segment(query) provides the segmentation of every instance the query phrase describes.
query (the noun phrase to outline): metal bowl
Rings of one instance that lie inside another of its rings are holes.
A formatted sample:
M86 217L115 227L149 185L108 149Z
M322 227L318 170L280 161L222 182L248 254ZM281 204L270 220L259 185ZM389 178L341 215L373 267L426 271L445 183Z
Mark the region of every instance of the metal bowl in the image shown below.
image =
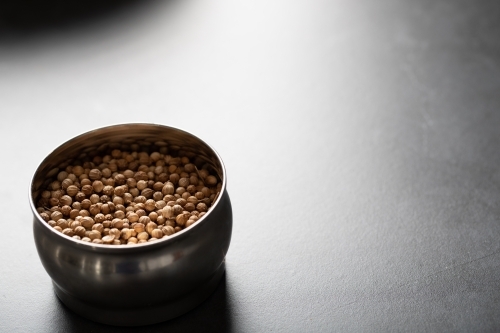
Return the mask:
M30 193L30 203L33 213L33 230L36 247L43 266L52 279L55 292L62 302L75 312L93 321L120 326L135 326L161 322L178 316L197 306L214 291L225 270L225 258L230 242L232 227L232 208L226 188L226 174L223 162L217 152L199 138L180 129L152 124L122 124L98 129L85 133L66 142L53 151L39 166L32 179ZM218 175L222 182L222 189L208 213L191 226L165 239L131 246L112 246L83 242L67 236L51 228L37 213L35 203L39 192L58 171L57 167L64 162L91 151L132 143L144 145L166 145L168 149L195 160L195 164L209 165Z

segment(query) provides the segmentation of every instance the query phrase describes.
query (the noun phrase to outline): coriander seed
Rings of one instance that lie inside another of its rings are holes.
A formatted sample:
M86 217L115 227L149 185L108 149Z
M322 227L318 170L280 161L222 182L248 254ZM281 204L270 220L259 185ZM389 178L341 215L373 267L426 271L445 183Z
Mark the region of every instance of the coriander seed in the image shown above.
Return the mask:
M145 225L142 223L136 223L133 228L135 232L139 234L140 233L145 231Z
M104 229L102 224L96 224L92 225L92 230L95 230L100 232L101 233L103 232L103 228Z
M67 178L68 174L66 171L62 171L60 172L59 172L57 176L57 180L61 182L65 180Z
M169 179L174 185L177 184L180 178L180 176L176 173L172 173L169 177Z
M163 232L159 229L153 229L151 233L151 236L154 238L162 238L163 234Z
M123 228L123 224L124 224L123 220L119 219L114 219L113 221L112 219L111 226L114 228L121 229Z
M118 210L114 212L113 216L116 218L120 219L124 219L125 217L125 213L123 211L119 210Z
M67 190L68 187L72 185L73 185L73 181L71 179L68 178L64 179L61 183L61 187L63 190Z
M92 205L93 204L97 204L100 200L100 199L99 195L95 194L92 194L89 199Z
M123 196L126 192L125 188L122 186L118 186L116 187L115 187L114 191L114 195L119 197Z
M169 218L173 216L173 210L172 206L168 206L167 204L161 211L162 216L165 218Z
M157 221L158 217L158 214L154 211L153 211L149 213L148 216L150 219L150 220L154 222Z
M69 196L73 197L74 196L79 192L79 188L78 187L74 185L71 185L67 187L66 192Z
M181 187L185 188L190 185L190 182L188 178L180 178L178 182L178 185Z
M57 222L58 220L63 218L63 214L60 212L56 211L54 212L50 215L51 219Z
M146 232L140 232L139 234L138 232L137 238L139 241L143 240L147 240L149 238L149 234Z
M79 192L75 195L74 199L75 197L76 201L80 202L84 200L86 197L86 196L83 192Z
M176 194L181 195L185 193L186 191L187 190L183 187L178 187L175 191Z
M146 230L148 234L152 235L152 230L156 229L157 228L157 224L153 222L150 222L146 224Z
M127 240L132 237L132 230L128 228L123 228L121 231L121 238Z
M115 228L111 228L109 231L109 235L113 235L117 240L120 237L121 233L121 231L119 229Z
M90 213L85 209L83 209L79 211L79 215L83 217L91 216L90 215Z
M160 200L156 200L155 205L154 203L156 210L161 210L167 205L166 202L161 199Z
M62 233L66 235L67 236L71 237L74 236L74 232L73 229L70 228L66 228L62 230Z
M111 176L112 172L109 168L105 168L101 170L102 176L104 178L109 178Z
M110 244L115 240L115 236L110 234L111 235L107 235L102 238L103 243L106 244Z
M92 204L90 200L89 199L85 199L81 201L81 208L87 210L89 209Z
M108 196L112 195L113 193L114 195L114 188L112 186L108 185L104 186L104 187L102 191L103 193L104 194Z
M71 223L69 223L70 227L74 230L79 226L81 226L81 222L79 221L71 221Z
M74 230L74 234L75 234L81 237L85 236L85 231L86 231L85 227L81 226L77 226Z
M161 229L164 235L170 236L170 235L174 234L175 231L173 227L169 226L164 226L166 227L162 227Z
M180 205L177 204L173 206L173 216L176 216L182 213L183 209Z
M60 227L64 230L65 229L69 227L69 226L68 222L64 219L58 219L60 220L56 221L56 225Z
M90 179L84 178L86 179L82 179L80 183L80 187L81 185L82 187L87 185L91 185L92 183ZM81 178L83 176L82 174Z
M184 226L188 219L189 219L190 215L189 213L183 213L176 216L176 223L180 226Z
M90 216L86 216L82 218L81 221L82 226L88 229L92 228L92 227L95 223L95 222Z
M146 188L141 191L141 196L143 196L147 199L153 198L152 197L154 193L154 191L153 190L149 188Z
M146 210L150 212L151 212L156 209L156 202L152 199L148 199L144 204Z
M165 219L162 215L158 215L160 216L157 216L156 220L151 219L153 220L152 221L156 222L158 225L162 225L165 224L166 218Z
M95 180L92 184L93 189L95 193L101 193L104 188L104 184L99 180Z
M139 220L139 216L135 213L133 212L129 212L131 213L126 214L126 216L130 222L137 222Z
M102 237L100 232L96 230L92 230L92 232L91 230L88 236L91 240L97 239L101 239L101 237Z
M195 210L195 205L192 203L188 202L184 207L184 209L190 212L191 212Z
M196 187L197 186L191 185L190 185L186 187L186 191L190 193L189 194L193 195L197 192Z
M50 188L55 191L56 190L60 189L61 187L61 182L57 180L55 181L54 181L50 184Z
M55 198L50 198L49 201L49 205L52 206L58 206L59 204L59 199Z

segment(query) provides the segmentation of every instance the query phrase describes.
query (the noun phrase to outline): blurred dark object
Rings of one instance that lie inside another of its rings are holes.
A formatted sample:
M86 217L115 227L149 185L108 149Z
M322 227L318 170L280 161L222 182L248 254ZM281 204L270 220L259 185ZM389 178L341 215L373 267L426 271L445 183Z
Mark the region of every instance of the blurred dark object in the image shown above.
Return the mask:
M0 30L7 31L31 31L43 28L71 25L88 19L106 15L118 9L141 1L133 0L126 0L104 1L106 0L70 1L57 0L41 1L22 0L20 1L0 1Z

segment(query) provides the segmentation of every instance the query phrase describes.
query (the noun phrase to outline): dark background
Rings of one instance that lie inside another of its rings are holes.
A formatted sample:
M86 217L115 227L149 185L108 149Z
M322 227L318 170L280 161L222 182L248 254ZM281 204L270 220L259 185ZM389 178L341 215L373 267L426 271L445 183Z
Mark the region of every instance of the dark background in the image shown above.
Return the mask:
M0 332L131 332L232 331L236 332L423 331L500 331L500 1L291 0L257 1L222 0L136 1L69 3L61 1L5 3L0 6L0 149L1 155ZM120 329L92 323L71 312L58 301L34 247L28 196L30 178L41 160L57 146L73 136L97 127L124 122L151 122L180 127L202 137L220 153L228 171L228 189L233 203L234 225L225 278L212 296L196 310L169 322L137 329Z

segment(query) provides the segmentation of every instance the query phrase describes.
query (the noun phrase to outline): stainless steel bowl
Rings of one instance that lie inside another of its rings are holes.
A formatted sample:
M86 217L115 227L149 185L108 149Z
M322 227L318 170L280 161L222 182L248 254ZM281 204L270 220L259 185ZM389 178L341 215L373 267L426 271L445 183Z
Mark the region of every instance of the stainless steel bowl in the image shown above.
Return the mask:
M225 258L230 242L232 227L232 212L230 200L226 188L226 174L223 162L215 150L196 136L176 128L152 124L126 124L102 128L85 133L66 142L53 151L40 165L33 176L30 192L30 204L34 215L33 228L36 247L43 266L52 279L56 294L69 308L91 320L111 325L130 326L150 324L164 321L180 315L197 306L214 291L225 270ZM169 149L209 166L216 172L222 181L222 189L211 210L196 223L166 239L132 246L113 246L88 243L71 238L51 228L37 213L35 204L38 193L58 171L57 166L66 161L92 151L136 142L141 145L167 145Z

